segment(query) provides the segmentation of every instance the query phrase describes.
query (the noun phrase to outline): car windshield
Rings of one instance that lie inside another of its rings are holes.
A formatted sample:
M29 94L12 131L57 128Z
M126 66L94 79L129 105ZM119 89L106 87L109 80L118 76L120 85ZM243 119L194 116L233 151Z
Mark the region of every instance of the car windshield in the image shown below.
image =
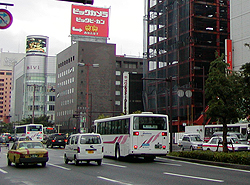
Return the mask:
M37 148L43 148L43 146L41 142L23 142L25 143L20 143L18 148L21 149Z
M240 144L241 143L238 138L234 137L232 138L227 138L227 142L231 142L230 141L234 144Z
M191 138L190 136L191 141L203 141L199 138L201 137L196 136L192 136Z

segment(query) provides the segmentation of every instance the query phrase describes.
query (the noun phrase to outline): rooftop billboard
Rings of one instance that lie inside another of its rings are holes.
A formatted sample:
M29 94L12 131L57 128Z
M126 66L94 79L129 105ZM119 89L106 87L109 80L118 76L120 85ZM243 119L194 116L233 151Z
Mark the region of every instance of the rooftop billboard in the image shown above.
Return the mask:
M109 9L105 8L99 8L91 6L72 5L71 20L71 35L79 35L99 37L108 37L109 35Z

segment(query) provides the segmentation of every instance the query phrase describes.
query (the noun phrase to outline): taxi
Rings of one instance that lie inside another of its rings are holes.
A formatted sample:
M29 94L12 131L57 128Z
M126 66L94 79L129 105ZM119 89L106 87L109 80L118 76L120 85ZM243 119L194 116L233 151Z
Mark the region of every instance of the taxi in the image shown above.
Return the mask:
M49 160L48 155L48 151L44 148L43 144L39 141L18 141L13 144L12 148L8 151L7 156L7 160L8 166L11 166L12 163L15 163L16 168L17 167L21 164L27 165L30 164L34 164L41 163L42 167L44 167L46 166L46 162Z

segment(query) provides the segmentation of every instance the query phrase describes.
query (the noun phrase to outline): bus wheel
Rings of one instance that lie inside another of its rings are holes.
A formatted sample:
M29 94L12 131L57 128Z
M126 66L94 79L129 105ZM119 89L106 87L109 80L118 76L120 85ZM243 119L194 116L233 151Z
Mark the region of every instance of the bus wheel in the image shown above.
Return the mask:
M115 154L115 159L118 160L120 159L120 150L119 145L116 145Z

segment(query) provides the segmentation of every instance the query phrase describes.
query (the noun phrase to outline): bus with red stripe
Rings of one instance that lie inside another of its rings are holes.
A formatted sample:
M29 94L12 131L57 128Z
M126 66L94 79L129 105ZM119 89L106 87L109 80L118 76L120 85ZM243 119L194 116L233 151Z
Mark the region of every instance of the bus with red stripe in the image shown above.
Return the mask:
M101 135L104 145L104 156L108 156L115 157L117 160L121 157L131 156L136 157L143 157L148 160L153 160L157 156L165 156L169 151L169 127L168 116L159 114L147 113L143 113L139 114L132 114L101 119L94 120L95 131Z
M22 137L23 138L29 138L34 141L42 141L43 139L43 125L41 124L27 124L25 125L15 126L15 136L18 138Z

